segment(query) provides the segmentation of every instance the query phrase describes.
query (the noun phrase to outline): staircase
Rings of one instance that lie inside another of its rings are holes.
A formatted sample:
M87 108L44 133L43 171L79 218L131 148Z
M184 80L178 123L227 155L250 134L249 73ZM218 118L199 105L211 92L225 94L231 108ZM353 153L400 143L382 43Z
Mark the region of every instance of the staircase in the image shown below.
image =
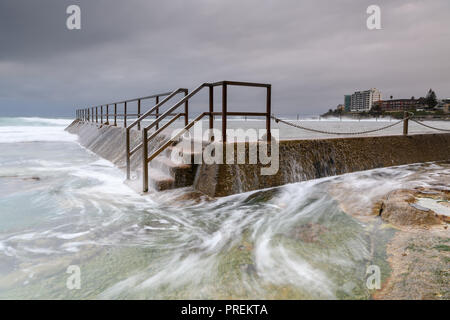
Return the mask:
M267 140L271 141L271 84L233 81L219 81L221 82L203 83L190 92L184 88L179 88L171 92L155 94L148 96L110 103L76 110L76 118L81 121L98 125L119 126L117 119L121 119L126 132L125 141L126 148L125 153L127 180L124 182L134 189L148 192L150 182L157 191L194 185L197 166L192 160L198 156L192 151L184 149L183 144L192 144L193 141L184 139L182 135L205 117L209 117L209 129L214 129L214 117L221 118L221 137L215 137L217 141L226 142L227 120L228 116L264 117L266 122ZM231 112L227 110L228 95L227 90L229 86L263 88L266 92L266 107L264 112ZM205 88L209 90L209 110L202 113L189 122L189 100L199 92ZM163 131L180 118L184 119L184 131L161 144L161 139L167 139ZM214 112L214 88L221 88L221 112ZM160 113L164 105L179 94L184 94L182 98L164 112ZM155 99L156 104L145 113L141 113L142 104L149 101L149 99ZM174 161L173 154L181 156L190 157L192 161ZM131 147L131 137L136 138L140 131L142 138L135 146ZM137 103L137 113L130 113L128 108L132 103ZM148 126L142 121L153 117L155 118ZM150 142L159 141L152 145L158 149L150 149ZM138 118L130 124L126 121L134 117ZM138 185L138 180L142 180L142 186ZM141 156L132 158L135 154L140 154ZM134 175L133 180L131 173L133 167ZM124 111L118 113L118 108ZM181 106L185 107L179 111ZM204 140L201 145L204 147Z
M159 191L190 186L194 185L195 176L199 165L194 163L194 158L196 154L194 151L189 150L185 147L192 141L183 139L183 140L173 145L166 148L165 151L153 159L149 164L149 181L155 190ZM190 158L190 161L177 161L173 154L182 159L186 157Z

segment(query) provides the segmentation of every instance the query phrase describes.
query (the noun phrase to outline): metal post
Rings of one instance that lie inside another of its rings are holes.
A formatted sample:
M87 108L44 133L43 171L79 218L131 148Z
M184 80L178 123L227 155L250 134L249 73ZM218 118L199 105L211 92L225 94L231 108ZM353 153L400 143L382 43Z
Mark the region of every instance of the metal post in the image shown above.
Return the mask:
M408 135L408 114L405 110L404 114L403 127L403 135Z
M101 120L100 123L103 124L103 106L104 105L100 106L100 117L101 115L100 120Z
M185 126L187 126L189 122L188 115L188 98L185 102ZM186 90L185 95L186 97L188 93L188 92Z
M267 133L266 131L267 137L267 141L270 142L271 140L271 86L270 84L267 88L266 103L266 127Z
M98 107L95 107L96 121L97 124L98 122Z
M90 119L90 108L87 108L87 120L89 123Z
M124 102L124 119L123 117L124 121L124 126L126 129L127 125L127 121L126 123L127 119L127 102Z
M92 107L91 110L92 110L91 115L92 113L92 118L91 122L94 122L94 107Z
M209 88L209 113L210 111L209 120L209 129L212 130L214 126L214 114L213 116L214 108L214 88L215 87L211 86Z
M227 85L225 82L222 86L222 141L225 142L226 142L226 138L227 118Z
M130 178L130 170L131 172L130 163L130 130L128 127L126 130L126 162L127 173L126 175L128 181Z
M137 116L138 118L140 117L141 105L141 99L138 99L138 104L137 108L138 108L137 112ZM140 130L141 126L140 127L140 122L138 122L137 125L137 129Z
M114 126L117 126L117 103L115 103L114 106Z
M143 167L142 170L143 174L142 178L143 184L143 192L147 192L148 190L148 160L147 162L148 157L147 142L147 131L148 129L144 127L142 131L142 163Z
M106 107L106 122L109 126L109 104L107 104Z
M156 114L155 119L157 120L159 116L159 108L158 106L155 110ZM159 102L159 96L156 96L155 100L156 102L156 106ZM159 123L156 123L155 130L158 130L159 128Z

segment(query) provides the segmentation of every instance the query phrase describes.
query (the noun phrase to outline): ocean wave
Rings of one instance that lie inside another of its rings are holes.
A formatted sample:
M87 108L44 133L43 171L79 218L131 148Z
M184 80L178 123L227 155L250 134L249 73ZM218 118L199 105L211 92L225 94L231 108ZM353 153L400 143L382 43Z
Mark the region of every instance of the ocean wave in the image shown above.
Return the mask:
M65 131L63 126L41 126L0 126L0 143L8 143L31 142L73 142L77 140L77 136L69 133Z
M5 126L61 126L65 127L69 125L74 119L52 118L30 117L0 117L0 127Z

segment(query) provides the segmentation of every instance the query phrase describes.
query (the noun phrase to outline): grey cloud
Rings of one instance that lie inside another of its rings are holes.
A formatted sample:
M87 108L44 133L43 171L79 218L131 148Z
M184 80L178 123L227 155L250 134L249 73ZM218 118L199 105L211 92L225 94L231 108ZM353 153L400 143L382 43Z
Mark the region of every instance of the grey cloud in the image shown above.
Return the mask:
M447 0L424 1L420 0L377 1L382 10L382 31L368 31L365 25L367 16L365 10L374 1L301 1L297 0L273 1L209 1L205 0L137 1L99 0L95 1L43 0L37 1L3 0L0 5L0 114L71 115L75 106L93 105L180 87L193 88L201 82L227 79L273 83L273 111L278 114L318 114L342 102L343 95L356 90L374 87L380 88L385 96L407 97L424 95L430 86L441 96L450 96L450 64L447 57L450 53L450 23L448 19L450 4ZM65 8L70 4L79 4L82 11L82 31L68 31L65 27ZM258 109L262 94L238 91L231 101L237 106ZM193 110L200 110L203 106L201 97L193 102Z

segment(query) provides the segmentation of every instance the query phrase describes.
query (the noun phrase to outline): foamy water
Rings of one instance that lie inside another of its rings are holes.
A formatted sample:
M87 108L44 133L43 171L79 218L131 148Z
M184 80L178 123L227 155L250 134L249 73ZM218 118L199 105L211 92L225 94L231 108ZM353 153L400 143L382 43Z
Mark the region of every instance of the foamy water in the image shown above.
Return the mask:
M140 299L171 298L283 298L292 299L327 298L331 299L368 298L368 291L365 286L367 265L378 264L386 277L388 271L384 249L386 242L393 234L393 229L380 227L381 221L364 222L343 212L338 199L351 199L363 216L370 212L372 200L396 188L432 184L440 177L450 174L450 168L442 164L422 164L380 169L294 184L207 201L203 199L179 200L190 189L182 189L140 196L123 184L124 174L109 162L96 156L79 145L76 138L63 130L70 120L30 118L0 118L0 282L0 298L136 298ZM81 290L67 289L67 268L73 264L81 269Z

